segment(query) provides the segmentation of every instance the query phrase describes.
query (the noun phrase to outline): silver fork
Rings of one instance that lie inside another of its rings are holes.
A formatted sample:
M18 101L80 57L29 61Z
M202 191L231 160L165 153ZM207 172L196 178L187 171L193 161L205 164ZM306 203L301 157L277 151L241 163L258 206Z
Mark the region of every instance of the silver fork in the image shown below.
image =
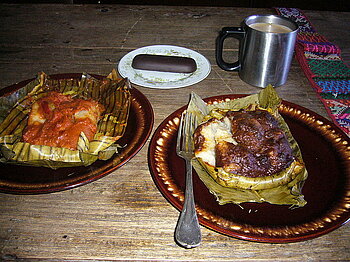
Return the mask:
M192 136L194 132L196 122L196 118L194 114L186 112L183 112L182 114L178 132L176 149L177 155L181 157L185 160L186 164L186 177L185 200L184 205L179 218L175 231L175 239L178 244L186 248L191 248L199 246L201 241L201 233L199 224L195 208L194 197L193 192L192 171L192 167L191 160L194 154L193 151L193 145Z

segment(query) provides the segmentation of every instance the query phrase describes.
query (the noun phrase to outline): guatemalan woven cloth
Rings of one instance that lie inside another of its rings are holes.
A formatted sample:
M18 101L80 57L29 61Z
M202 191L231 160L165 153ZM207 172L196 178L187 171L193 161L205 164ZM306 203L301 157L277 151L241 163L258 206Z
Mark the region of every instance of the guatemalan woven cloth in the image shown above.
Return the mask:
M310 83L319 96L332 120L350 137L350 68L343 60L341 56L341 51L339 47L329 41L323 36L316 32L316 31L305 15L299 9L293 8L275 8L279 15L286 17L296 22L299 26L299 30L295 49L296 57Z

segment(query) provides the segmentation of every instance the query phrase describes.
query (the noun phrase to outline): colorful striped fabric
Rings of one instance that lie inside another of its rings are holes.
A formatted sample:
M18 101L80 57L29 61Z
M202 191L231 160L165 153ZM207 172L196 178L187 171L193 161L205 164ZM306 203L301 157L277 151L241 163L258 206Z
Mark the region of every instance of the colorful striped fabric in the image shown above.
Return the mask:
M350 68L343 60L341 56L341 51L339 47L329 41L323 36L316 32L316 31L305 15L299 9L293 8L278 8L276 10L279 15L286 17L296 22L299 26L299 30L295 50L297 59L310 83L317 93L325 106L328 113L336 125L340 127L349 137L350 135Z

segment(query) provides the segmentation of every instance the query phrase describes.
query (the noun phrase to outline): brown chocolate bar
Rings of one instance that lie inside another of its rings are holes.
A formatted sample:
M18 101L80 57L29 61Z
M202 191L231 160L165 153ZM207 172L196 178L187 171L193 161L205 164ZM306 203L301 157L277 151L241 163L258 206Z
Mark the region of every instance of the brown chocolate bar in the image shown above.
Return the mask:
M191 58L187 57L161 55L140 54L135 56L132 62L132 66L134 69L138 69L152 71L168 72L183 73L191 73L197 70L197 66L195 60Z

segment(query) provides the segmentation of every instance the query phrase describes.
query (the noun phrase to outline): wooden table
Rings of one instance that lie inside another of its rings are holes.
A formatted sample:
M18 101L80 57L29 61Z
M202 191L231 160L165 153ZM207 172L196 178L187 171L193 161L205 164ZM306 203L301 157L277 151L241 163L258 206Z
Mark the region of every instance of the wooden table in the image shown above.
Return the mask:
M264 260L269 261L350 260L350 226L346 225L324 236L303 242L284 244L268 244L248 242L225 236L202 227L203 243L199 248L187 250L176 245L173 239L173 233L179 213L160 193L152 180L147 162L149 139L141 151L124 166L101 179L84 186L65 191L39 195L22 195L0 194L0 260L29 259L40 261L57 259L70 261L99 260L208 261L233 261ZM0 8L1 23L0 30L0 88L5 87L16 82L33 77L41 70L49 74L73 72L86 72L105 75L109 73L126 53L139 47L156 44L178 45L196 50L206 56L212 64L212 72L203 82L185 88L166 90L153 89L136 86L149 100L153 106L155 117L154 129L174 110L186 104L191 90L203 97L225 94L252 94L260 90L242 82L235 73L223 72L216 64L214 55L216 34L222 27L239 25L240 21L248 15L274 13L273 9L259 9L237 8L97 5L14 5L2 4ZM344 60L350 61L350 13L316 11L304 11L321 34L342 48ZM310 109L327 118L327 113L295 60L293 62L288 81L276 90L282 98ZM232 40L227 46L237 53L237 43Z

